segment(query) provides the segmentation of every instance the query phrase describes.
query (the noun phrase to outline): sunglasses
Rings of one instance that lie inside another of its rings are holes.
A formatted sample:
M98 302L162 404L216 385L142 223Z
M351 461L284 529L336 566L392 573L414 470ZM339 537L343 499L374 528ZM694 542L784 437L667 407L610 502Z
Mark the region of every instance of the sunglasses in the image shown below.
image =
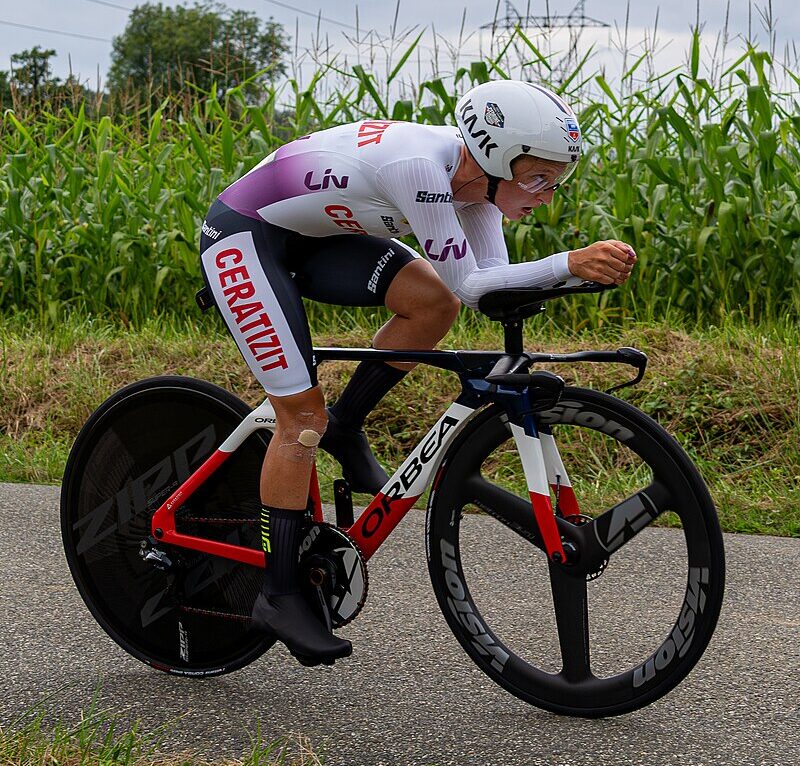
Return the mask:
M555 183L548 186L547 177L539 175L535 176L528 182L517 182L517 186L526 192L532 194L543 191L555 191L573 174L577 166L577 162L573 162L555 179Z

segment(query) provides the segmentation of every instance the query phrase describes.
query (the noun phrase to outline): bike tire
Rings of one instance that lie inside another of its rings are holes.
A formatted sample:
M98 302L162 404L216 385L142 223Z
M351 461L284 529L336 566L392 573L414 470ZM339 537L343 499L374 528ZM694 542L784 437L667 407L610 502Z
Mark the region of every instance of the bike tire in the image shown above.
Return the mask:
M159 670L181 676L204 677L228 673L250 663L271 647L275 639L250 630L250 611L262 583L262 569L207 554L163 546L175 566L166 572L141 557L140 545L150 534L152 514L176 488L204 461L251 410L236 396L208 382L180 376L161 376L134 383L113 394L89 418L76 439L66 465L61 494L61 530L67 561L78 591L95 619L112 639L129 654ZM259 473L270 434L257 430L176 512L176 528L182 532L260 549Z
M600 392L567 386L558 405L538 415L538 421L548 425L561 451L561 436L569 437L565 465L571 480L603 457L630 472L630 484L650 474L651 486L666 487L658 496L671 520L683 529L683 533L648 526L637 535L625 521L615 525L624 542L600 572L572 580L567 569L552 563L502 512L512 504L525 510L521 497L531 506L523 488L516 492L496 485L504 470L506 451L516 452L504 411L494 404L477 415L464 429L444 457L429 498L426 537L429 572L439 606L456 639L479 668L502 687L527 703L560 714L592 718L623 714L654 702L678 685L699 661L713 634L722 605L725 575L723 542L716 511L703 479L679 444L653 420L624 401ZM604 478L617 480L618 468L594 476L601 491ZM634 603L633 618L623 618L620 606L626 599ZM573 522L593 524L601 535L598 522L575 516ZM626 496L624 480L610 491ZM567 463L573 451L583 462ZM550 601L543 583L549 578ZM594 661L605 671L595 674ZM652 618L653 626L638 628ZM600 635L599 647L591 638Z

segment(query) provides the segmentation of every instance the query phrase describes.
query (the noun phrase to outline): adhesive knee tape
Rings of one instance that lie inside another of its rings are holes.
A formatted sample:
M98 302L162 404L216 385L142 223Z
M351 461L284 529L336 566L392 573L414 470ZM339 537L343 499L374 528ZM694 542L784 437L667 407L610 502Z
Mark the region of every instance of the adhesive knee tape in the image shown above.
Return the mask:
M298 442L305 447L310 448L318 446L321 439L321 435L315 431L310 429L306 429L301 431L298 437Z

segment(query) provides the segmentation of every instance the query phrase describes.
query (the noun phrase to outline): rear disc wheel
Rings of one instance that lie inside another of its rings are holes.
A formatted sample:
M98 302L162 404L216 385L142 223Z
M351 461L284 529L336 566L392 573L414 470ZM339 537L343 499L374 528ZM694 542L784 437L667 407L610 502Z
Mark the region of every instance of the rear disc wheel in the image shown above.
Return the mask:
M250 630L250 612L263 580L260 568L190 550L158 544L147 547L153 514L164 501L219 445L251 410L241 400L211 383L183 377L159 377L135 383L113 394L90 418L75 441L66 466L61 495L61 527L67 562L82 598L99 624L126 652L160 670L186 676L211 676L229 672L252 662L274 643L274 639ZM176 528L180 532L260 550L259 476L269 435L258 430L176 512ZM154 565L153 558L169 563L164 569ZM143 558L152 549L157 555Z

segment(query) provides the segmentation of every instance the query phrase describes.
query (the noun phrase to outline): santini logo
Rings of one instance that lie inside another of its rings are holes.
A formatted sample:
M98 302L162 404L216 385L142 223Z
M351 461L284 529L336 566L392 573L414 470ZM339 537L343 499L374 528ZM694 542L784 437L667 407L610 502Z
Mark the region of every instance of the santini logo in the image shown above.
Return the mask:
M222 231L211 226L204 220L202 226L202 231L204 235L214 240L218 239L222 232Z
M381 216L381 220L386 227L388 231L394 234L399 234L400 232L395 223L395 219L391 216Z
M417 190L416 201L418 203L449 203L453 201L453 197L451 192L442 192L436 193L425 190Z
M395 253L393 249L390 248L378 261L375 269L367 285L367 289L372 293L376 293L379 279L382 272L388 262Z

